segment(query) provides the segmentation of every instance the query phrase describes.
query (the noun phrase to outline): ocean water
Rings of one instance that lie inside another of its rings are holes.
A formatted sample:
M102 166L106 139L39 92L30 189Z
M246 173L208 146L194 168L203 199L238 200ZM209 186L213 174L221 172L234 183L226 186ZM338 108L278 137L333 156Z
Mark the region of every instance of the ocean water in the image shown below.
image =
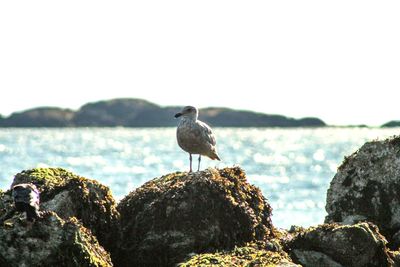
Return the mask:
M345 156L354 152L366 141L385 138L400 133L400 128L382 129L356 128L300 128L292 129L270 128L215 128L218 149L222 161L218 162L202 157L202 169L209 167L241 166L246 172L249 182L259 187L273 208L273 224L286 229L292 225L308 226L322 223L326 214L325 209L326 192L333 177ZM177 146L175 135L175 128L87 128L25 129L2 128L0 132L0 188L4 190L9 188L15 174L23 170L38 167L62 167L82 176L95 179L110 187L117 201L150 179L175 171L187 171L189 166L188 155ZM194 167L197 168L197 156L194 160Z

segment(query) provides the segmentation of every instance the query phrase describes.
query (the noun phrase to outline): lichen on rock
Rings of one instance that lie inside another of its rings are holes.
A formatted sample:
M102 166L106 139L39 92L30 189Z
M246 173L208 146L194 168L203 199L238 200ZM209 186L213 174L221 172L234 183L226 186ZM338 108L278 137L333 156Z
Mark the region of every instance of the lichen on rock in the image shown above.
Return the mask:
M307 229L300 229L286 245L286 249L289 253L294 262L307 266L314 267L337 266L351 266L358 267L365 266L388 267L393 265L393 261L386 246L387 241L379 232L377 227L370 223L361 223L353 225L325 224L315 227L311 227Z
M140 266L151 265L170 266L183 261L189 253L204 253L233 248L254 240L264 240L272 237L274 232L270 217L272 210L258 188L251 185L247 182L245 174L239 167L218 170L212 169L194 173L185 173L177 172L154 179L132 192L119 203L118 208L121 214L121 232L116 265L121 266Z
M396 136L382 141L374 141L365 143L358 151L347 157L339 168L337 173L331 182L327 195L326 211L328 215L324 221L328 223L333 222L338 222L346 224L351 224L363 221L368 221L372 222L378 226L380 230L391 243L392 247L400 247L400 240L396 240L396 235L400 230L400 136Z
M110 256L99 244L96 239L89 230L82 226L76 218L71 218L66 221L62 219L54 212L49 212L44 217L37 220L31 225L27 224L26 221L17 214L0 226L0 266L70 266L112 266Z

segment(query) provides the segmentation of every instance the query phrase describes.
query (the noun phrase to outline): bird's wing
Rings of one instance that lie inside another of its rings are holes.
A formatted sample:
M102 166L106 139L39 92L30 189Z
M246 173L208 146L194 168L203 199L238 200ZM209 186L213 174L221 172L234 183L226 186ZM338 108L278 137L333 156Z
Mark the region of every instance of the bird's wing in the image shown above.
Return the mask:
M216 144L216 140L211 128L205 123L200 121L197 121L200 128L201 128L201 132L200 130L203 139L205 140L213 146L217 145Z

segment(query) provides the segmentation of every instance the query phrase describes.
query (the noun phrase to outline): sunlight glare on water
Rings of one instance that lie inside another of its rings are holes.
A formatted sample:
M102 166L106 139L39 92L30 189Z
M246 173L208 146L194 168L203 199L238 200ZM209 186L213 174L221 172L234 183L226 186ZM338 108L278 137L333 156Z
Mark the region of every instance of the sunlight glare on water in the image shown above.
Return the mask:
M378 138L382 139L397 134L400 129L338 128L292 129L270 128L214 128L221 162L213 161L203 157L202 169L209 167L241 166L246 172L249 182L259 187L273 207L273 222L276 226L285 228L295 225L309 226L323 222L325 214L325 204L326 192L331 180L344 157L356 151L364 142ZM0 129L0 188L8 189L15 174L23 170L38 167L62 167L82 176L95 179L110 187L116 199L121 199L128 193L150 179L176 171L188 171L188 155L179 148L176 142L175 128L73 128L51 129L10 129ZM197 165L197 156L193 162Z

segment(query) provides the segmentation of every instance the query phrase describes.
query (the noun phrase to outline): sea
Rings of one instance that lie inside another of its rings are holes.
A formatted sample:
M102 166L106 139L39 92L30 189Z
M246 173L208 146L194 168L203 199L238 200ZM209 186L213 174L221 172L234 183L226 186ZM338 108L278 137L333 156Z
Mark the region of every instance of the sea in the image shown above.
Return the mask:
M324 222L326 195L330 183L345 156L351 155L367 141L380 140L400 133L400 128L381 128L330 127L326 128L214 128L217 141L217 147L222 161L218 162L202 157L201 168L240 166L246 173L248 181L259 188L273 208L272 220L274 225L281 228L288 228L292 225L307 226L320 224ZM6 190L10 188L14 175L23 170L38 167L61 167L85 177L95 179L110 187L114 196L117 201L149 180L175 171L189 171L189 156L176 145L176 128L0 128L0 188ZM193 160L194 168L197 168L197 156Z

